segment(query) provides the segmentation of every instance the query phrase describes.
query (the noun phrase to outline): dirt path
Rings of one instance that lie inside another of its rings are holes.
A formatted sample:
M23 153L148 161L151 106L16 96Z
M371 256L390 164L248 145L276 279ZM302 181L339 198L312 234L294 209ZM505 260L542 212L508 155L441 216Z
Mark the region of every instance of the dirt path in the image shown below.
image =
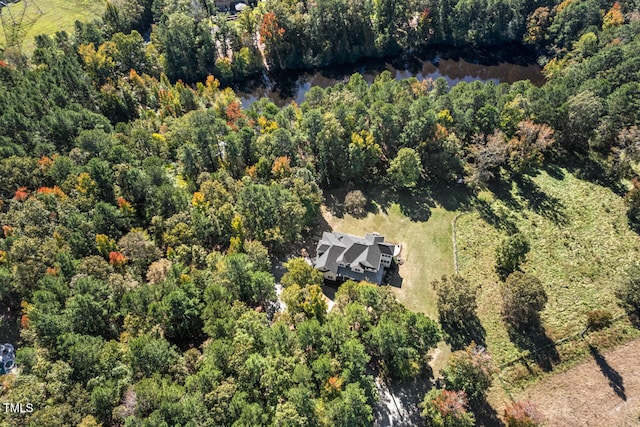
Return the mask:
M549 378L522 393L519 398L529 400L536 404L546 418L548 426L617 426L640 426L640 338L621 346L601 353L595 348L591 349L592 359L565 372Z

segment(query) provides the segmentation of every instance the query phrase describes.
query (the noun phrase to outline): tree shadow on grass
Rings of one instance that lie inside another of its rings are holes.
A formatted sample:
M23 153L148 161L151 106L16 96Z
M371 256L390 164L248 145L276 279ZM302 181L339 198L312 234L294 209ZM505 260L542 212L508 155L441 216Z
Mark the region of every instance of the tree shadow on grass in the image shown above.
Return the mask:
M551 338L547 336L546 332L538 320L536 323L531 325L526 329L520 329L518 330L511 326L507 327L510 339L515 344L520 348L529 351L530 357L543 371L548 372L552 370L554 365L560 364L560 358L555 343Z
M620 196L622 196L626 193L627 189L621 182L620 175L613 170L606 168L604 162L590 156L573 153L573 154L563 165L566 169L580 179L588 181L607 187Z
M565 226L568 223L565 212L565 208L560 199L547 194L528 176L521 176L516 179L519 195L526 201L529 208L540 215L552 221L557 225Z
M402 214L406 216L413 221L427 221L431 215L431 210L436 206L430 187L418 187L410 189L394 189L380 185L367 187L365 194L370 201L374 213L382 212L387 214L393 204L398 204Z
M565 174L560 167L555 164L547 163L544 166L544 170L546 171L549 176L557 180L564 180L565 176Z
M475 191L467 185L454 183L442 183L440 184L435 184L431 186L431 196L436 203L449 211L465 211L470 209L472 201L475 196Z
M498 415L497 411L485 400L475 404L471 407L475 416L476 421L475 426L482 427L497 427L505 425Z
M352 215L357 218L365 216L369 213L377 214L381 212L387 214L393 204L398 204L401 212L411 220L417 222L424 222L429 220L433 209L438 205L449 211L466 210L470 208L473 192L467 185L444 183L432 183L426 184L422 183L413 188L394 189L382 184L371 184L361 185L359 188L368 199L362 216ZM344 198L348 192L354 188L344 188L335 189L324 191L325 205L331 214L338 218L342 218L347 212L344 205Z
M452 325L442 322L441 323L445 342L451 346L451 350L455 351L463 349L473 342L481 346L486 346L486 331L482 325L478 317L475 315L463 324Z
M426 222L431 216L431 211L436 205L429 190L425 189L415 189L408 191L404 191L397 193L395 201L399 204L401 213L413 221L418 222Z
M494 210L489 202L481 199L475 199L472 204L473 207L483 220L495 228L506 231L509 234L514 234L518 232L517 226L513 220L503 213L499 213Z
M489 188L493 193L497 199L501 200L506 206L515 211L523 209L523 205L519 200L515 198L512 192L512 181L504 179L497 179L492 181Z
M589 345L589 350L599 368L603 374L608 380L610 386L618 397L625 401L627 400L625 389L622 376L608 363L606 359L595 346Z

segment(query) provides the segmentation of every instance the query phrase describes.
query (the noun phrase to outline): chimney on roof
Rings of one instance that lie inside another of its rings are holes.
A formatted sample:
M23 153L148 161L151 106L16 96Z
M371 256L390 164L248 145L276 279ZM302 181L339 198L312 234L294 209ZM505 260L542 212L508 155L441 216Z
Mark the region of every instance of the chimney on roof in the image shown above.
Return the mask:
M371 232L373 233L366 233L365 236L365 241L370 244L374 244L383 242L384 241L384 237L379 235L379 233L375 232Z

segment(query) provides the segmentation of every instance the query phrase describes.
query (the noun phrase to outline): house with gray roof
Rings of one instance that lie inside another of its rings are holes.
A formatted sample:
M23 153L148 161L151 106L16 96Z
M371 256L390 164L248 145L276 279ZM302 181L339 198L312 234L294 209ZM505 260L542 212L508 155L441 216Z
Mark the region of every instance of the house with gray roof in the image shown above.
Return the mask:
M367 233L364 238L338 232L324 232L317 246L314 267L323 273L325 279L336 281L351 279L357 281L365 280L377 284L381 284L384 274L384 269L390 267L393 257L399 253L400 249L398 245L384 241L384 237L376 233Z

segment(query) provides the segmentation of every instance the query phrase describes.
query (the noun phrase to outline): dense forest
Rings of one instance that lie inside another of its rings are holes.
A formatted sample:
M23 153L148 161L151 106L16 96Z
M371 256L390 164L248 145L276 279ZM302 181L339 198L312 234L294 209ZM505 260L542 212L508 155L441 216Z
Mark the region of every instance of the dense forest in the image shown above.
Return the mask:
M640 13L634 1L581 0L549 1L488 0L314 1L267 0L229 20L210 1L140 0L109 3L101 22L77 23L74 34L40 35L30 59L9 51L0 53L0 302L1 312L20 316L19 375L2 377L2 401L34 403L33 414L0 413L4 425L249 426L371 426L378 375L392 382L430 374L427 353L442 339L438 322L402 307L388 289L351 281L341 286L329 314L320 287L322 276L300 259L292 259L282 280L286 310L278 310L270 256L285 253L318 221L324 189L382 182L398 189L464 179L472 190L531 173L548 161L571 166L579 176L610 187L627 200L629 226L640 231L640 70ZM524 80L513 85L476 82L449 87L445 81L395 80L385 71L370 85L358 74L330 88L311 88L304 103L280 108L265 98L244 109L228 84L268 70L307 68L396 54L431 45L498 46L508 43L528 45L538 53L548 82L539 88ZM472 403L481 399L490 382L480 375L475 386L460 378L460 366L479 365L488 376L492 371L487 355L468 348L453 360L445 380L464 390ZM434 401L467 399L449 391L435 390ZM151 27L149 44L141 37Z

